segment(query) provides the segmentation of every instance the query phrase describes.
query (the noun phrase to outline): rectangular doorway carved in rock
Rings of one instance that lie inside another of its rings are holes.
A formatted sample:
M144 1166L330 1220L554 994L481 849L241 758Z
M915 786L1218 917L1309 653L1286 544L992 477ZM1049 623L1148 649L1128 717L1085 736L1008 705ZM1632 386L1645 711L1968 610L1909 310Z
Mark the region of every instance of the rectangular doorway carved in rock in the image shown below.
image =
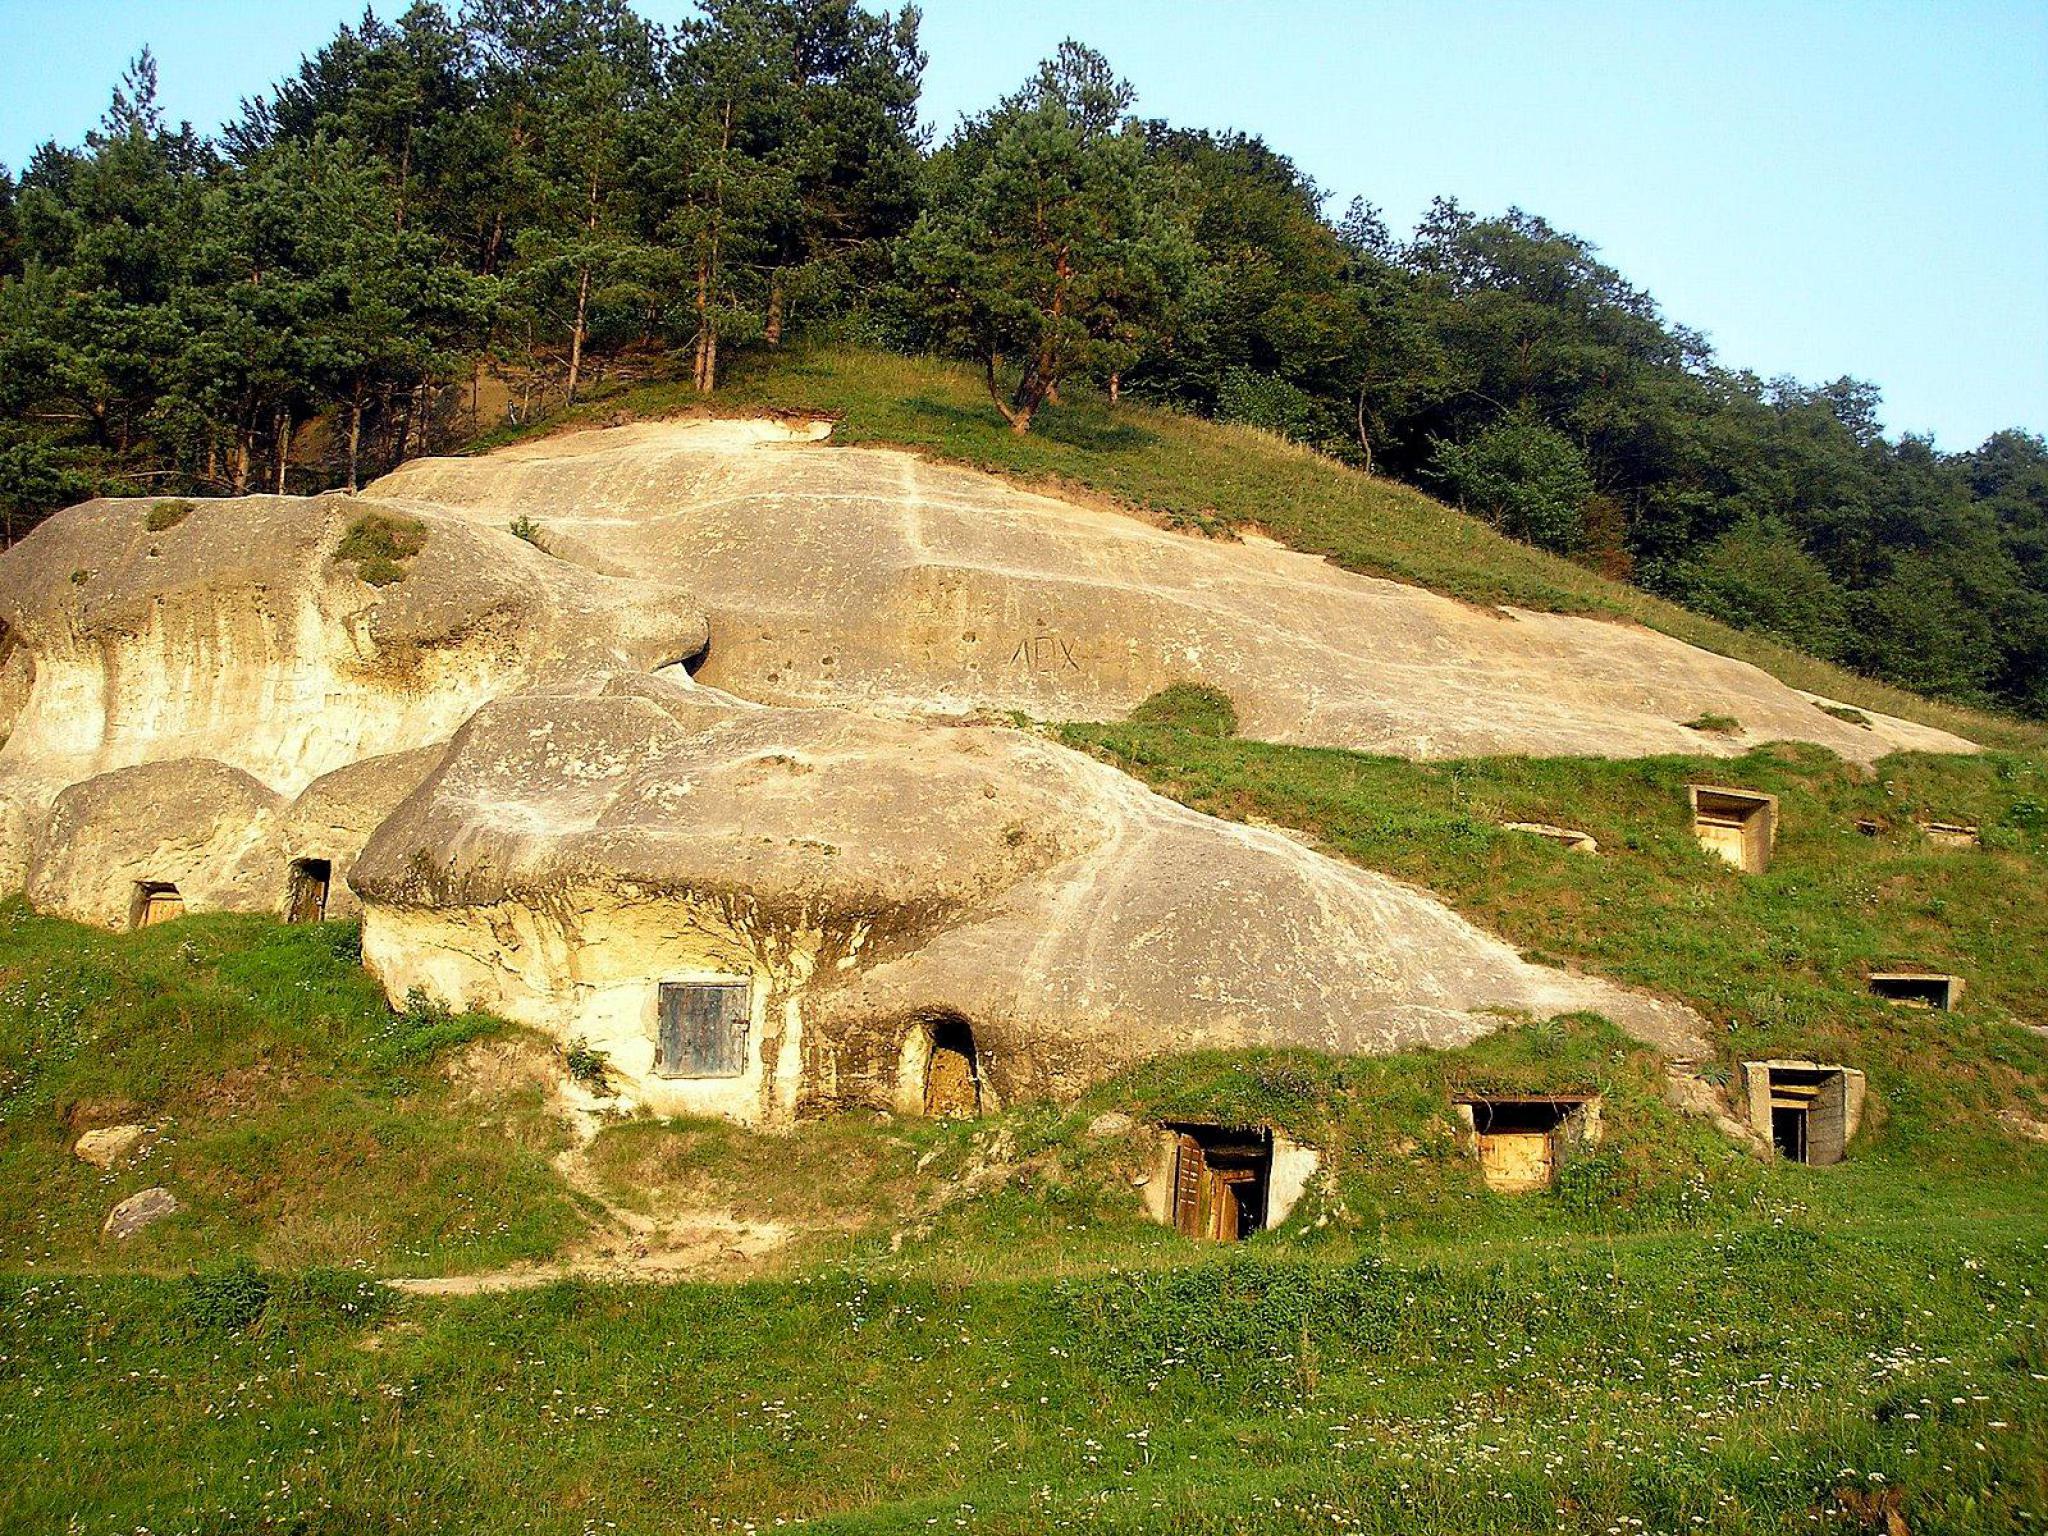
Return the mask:
M1776 1155L1789 1161L1820 1166L1841 1161L1849 1134L1849 1075L1839 1067L1816 1065L1768 1065L1761 1068L1766 1097L1768 1132Z
M1174 1226L1185 1235L1202 1240L1235 1242L1265 1228L1273 1146L1271 1130L1184 1123L1167 1126L1178 1139L1174 1181Z
M1696 838L1704 848L1745 873L1762 873L1768 866L1775 840L1778 809L1777 797L1765 793L1714 786L1688 785Z
M971 1028L964 1020L950 1019L934 1021L930 1026L924 1090L924 1114L937 1118L972 1118L980 1112L980 1086L978 1058Z
M331 861L319 859L294 860L290 867L286 919L288 923L316 923L323 920L331 883Z
M130 928L140 929L180 917L184 909L183 899L175 883L156 881L137 881L131 903Z
M1870 990L1876 996L1901 1005L1944 1011L1951 1009L1963 990L1963 979L1949 974L1914 971L1874 972L1867 977Z
M1567 1138L1590 1140L1596 1128L1588 1107L1593 1099L1583 1094L1543 1096L1466 1095L1454 1101L1473 1130L1473 1145L1487 1186L1502 1193L1521 1193L1550 1187L1555 1178L1560 1142Z
M746 1071L751 1011L751 983L742 979L695 982L663 982L658 988L658 1034L654 1071L662 1077L733 1077Z

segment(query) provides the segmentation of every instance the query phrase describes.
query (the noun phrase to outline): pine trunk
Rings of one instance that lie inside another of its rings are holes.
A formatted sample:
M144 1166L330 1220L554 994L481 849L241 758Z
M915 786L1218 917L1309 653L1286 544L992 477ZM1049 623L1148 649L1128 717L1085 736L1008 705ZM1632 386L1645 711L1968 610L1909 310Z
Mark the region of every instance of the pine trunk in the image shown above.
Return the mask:
M1001 362L999 355L990 353L983 356L986 383L990 398L1016 435L1027 434L1038 400L1030 394L1028 372L1026 380L1020 381L1015 400L1011 401L1004 398L998 382L998 372Z
M359 453L363 407L360 385L351 403L348 437L348 456L347 489L353 495L358 489Z
M586 266L580 272L576 313L572 335L572 346L567 386L567 402L574 403L579 383L587 320L588 301L591 279L590 269Z
M1373 450L1369 432L1366 404L1366 384L1362 381L1357 397L1356 420L1356 436L1364 456L1364 471L1369 474L1373 473L1374 461Z
M711 271L710 257L699 258L695 301L698 323L693 363L693 382L699 392L709 392L712 386L708 365L710 360L711 321L709 310L709 298Z

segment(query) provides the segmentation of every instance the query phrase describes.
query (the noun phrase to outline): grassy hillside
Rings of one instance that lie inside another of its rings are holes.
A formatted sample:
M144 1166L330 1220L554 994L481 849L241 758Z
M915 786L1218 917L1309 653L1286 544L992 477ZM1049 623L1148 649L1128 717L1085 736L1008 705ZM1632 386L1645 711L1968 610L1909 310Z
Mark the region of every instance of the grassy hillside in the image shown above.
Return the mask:
M601 1131L573 1185L557 1165L565 1134L531 1079L482 1070L522 1036L486 1018L388 1012L356 969L353 928L196 917L133 935L103 935L0 908L0 1458L0 1529L156 1530L741 1530L802 1518L825 1530L1520 1532L1882 1530L1895 1512L1913 1533L2039 1530L2048 1513L2048 1171L2048 1042L2019 1025L2048 1003L2041 913L2043 764L2028 756L1891 760L1864 782L1814 752L1764 752L1730 763L1406 762L1237 742L1163 708L1148 722L1063 731L1196 805L1298 825L1337 851L1422 879L1531 949L1692 997L1723 1027L1722 1065L1759 1050L1813 1051L1869 1070L1873 1105L1849 1161L1830 1170L1762 1163L1664 1101L1661 1063L1594 1018L1512 1028L1467 1050L1348 1062L1289 1051L1153 1062L1065 1107L1031 1104L971 1125L836 1117L776 1138L708 1122L630 1120ZM1326 1149L1329 1173L1283 1226L1227 1253L1144 1223L1131 1182L1148 1166L1143 1122L1185 1114L1274 1122ZM585 1280L459 1301L400 1296L372 1279L565 1257L604 1219L601 1202L659 1217L710 1207L793 1230L786 1248L672 1287ZM1540 1196L1493 1195L1456 1141L1451 1090L1598 1090L1608 1134ZM1678 786L1702 768L1779 791L1787 819L1772 872L1744 879L1709 862L1684 835ZM1893 1010L1861 995L1860 966L1892 957L1950 962L1973 984L1956 1014ZM102 1175L69 1156L72 1131L118 1110L161 1129L138 1164ZM119 1248L96 1236L114 1199L156 1181L175 1187L188 1209ZM1570 821L1602 839L1597 860L1496 830L1502 815ZM1983 851L1937 852L1911 826L1924 810L1981 822Z
M11 1268L127 1266L135 1258L99 1242L99 1223L115 1200L156 1182L173 1186L187 1210L148 1236L147 1263L169 1268L240 1254L285 1267L377 1262L387 1270L483 1267L553 1250L579 1220L546 1161L562 1136L532 1091L473 1101L433 1065L447 1049L506 1030L497 1020L418 1009L394 1015L361 967L353 925L279 926L257 918L198 918L118 937L31 915L17 903L0 907L0 1254ZM85 1128L139 1120L155 1130L134 1166L103 1173L70 1155L71 1142Z
M1396 482L1363 474L1265 433L1072 390L1020 439L996 416L977 373L961 365L862 350L824 348L746 358L732 371L711 408L721 412L766 409L817 412L837 417L836 442L896 444L1070 494L1098 495L1189 528L1216 532L1248 525L1349 569L1414 583L1466 600L1632 620L1719 653L1751 662L1798 688L1958 732L1989 745L2019 746L2048 744L2048 729L1923 698L1845 671L1764 637L1739 630L1499 534L1487 525ZM685 382L646 385L594 400L531 427L494 433L473 445L478 450L571 425L703 409L703 399Z
M1298 828L1331 853L1423 884L1536 959L1585 968L1691 1002L1724 1028L1714 1041L1725 1071L1745 1057L1812 1055L1864 1064L1920 1156L1945 1125L1971 1122L2024 1089L2024 1108L2040 1113L2035 1093L2048 1085L2048 1038L2024 1025L2048 1023L2048 910L2022 897L2048 874L2048 765L2035 755L1890 756L1868 780L1819 749L1776 746L1735 759L1481 759L1423 764L1342 751L1272 746L1163 725L1069 726L1060 734L1201 810ZM1687 782L1732 783L1778 794L1782 829L1769 870L1741 876L1701 850L1691 837ZM1906 965L1960 974L1969 984L1957 1011L1904 1010L1867 995L1865 974ZM1603 852L1591 858L1501 826L1506 820L1561 824L1593 834ZM1928 843L1915 818L1971 822L1984 828L1981 850L1945 850Z
M1915 1535L2035 1530L2044 1507L2039 1224L1938 1218L1918 1228L1831 1234L1797 1219L1721 1237L1329 1262L1251 1251L1166 1271L957 1286L847 1270L774 1286L562 1287L509 1298L407 1304L340 1278L9 1282L0 1319L0 1426L12 1474L0 1487L0 1520L17 1530L285 1531L763 1531L797 1520L829 1532L1089 1530L1203 1532L1881 1531L1901 1508Z
M1159 413L1070 402L1023 441L999 429L968 378L944 366L831 352L741 378L733 400L842 412L842 439L900 442L1206 524L1257 518L1288 540L1472 598L1638 616L1829 693L2007 743L1980 757L1893 756L1864 777L1815 749L1772 747L1735 759L1409 761L1235 740L1218 701L1172 690L1128 721L1041 727L1204 810L1291 827L1329 852L1425 885L1541 963L1578 966L1690 1001L1712 1025L1711 1082L1758 1054L1812 1055L1864 1068L1871 1101L1847 1162L1823 1169L1766 1161L1669 1102L1665 1063L1594 1016L1511 1026L1467 1049L1358 1060L1259 1050L1156 1060L1063 1105L1023 1104L972 1123L839 1115L771 1136L711 1121L614 1118L576 1134L559 1045L485 1016L390 1008L360 970L356 928L202 916L117 936L0 908L0 1532L761 1532L800 1520L821 1531L1554 1533L2042 1532L2048 1519L2048 1035L2048 762L2031 731L1900 699L1515 545L1423 498L1255 436ZM1271 1124L1323 1149L1323 1171L1288 1220L1231 1250L1194 1245L1142 1218L1154 1123L1183 1116ZM1605 1135L1537 1195L1494 1194L1460 1141L1454 1091L1598 1092ZM1771 870L1745 878L1703 854L1689 834L1683 785L1702 778L1777 792L1784 820ZM1865 971L1911 961L1960 972L1970 987L1954 1013L1902 1010L1866 996ZM125 1243L99 1234L116 1200L161 1183L184 1208ZM120 1119L151 1128L136 1156L103 1172L72 1155L78 1131ZM646 1253L698 1227L710 1232L685 1283L629 1283ZM484 1274L552 1283L453 1299L387 1287L390 1277ZM1565 823L1595 835L1597 858L1499 828L1505 819ZM1980 824L1981 849L1931 847L1918 817ZM654 388L624 402L654 412L683 398Z

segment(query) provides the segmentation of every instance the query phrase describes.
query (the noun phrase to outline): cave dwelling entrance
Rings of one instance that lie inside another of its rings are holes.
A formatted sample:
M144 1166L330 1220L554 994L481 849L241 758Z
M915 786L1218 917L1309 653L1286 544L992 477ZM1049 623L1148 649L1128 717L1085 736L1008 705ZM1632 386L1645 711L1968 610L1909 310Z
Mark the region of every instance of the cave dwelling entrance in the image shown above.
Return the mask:
M184 902L177 886L169 881L136 881L131 905L130 928L140 929L175 919L183 914Z
M1202 1241L1235 1242L1266 1228L1273 1157L1273 1135L1269 1129L1194 1123L1168 1124L1177 1141L1173 1189L1173 1225L1183 1234Z
M1844 1156L1847 1137L1847 1080L1843 1069L1825 1066L1805 1067L1772 1066L1765 1068L1768 1083L1769 1133L1775 1153L1788 1161L1819 1166L1839 1162Z
M1487 1187L1501 1193L1523 1193L1548 1188L1554 1183L1561 1140L1589 1136L1588 1108L1593 1096L1578 1094L1537 1096L1467 1095L1454 1101L1473 1133L1473 1146Z
M929 1024L929 1048L925 1064L922 1103L924 1115L936 1118L973 1118L979 1114L981 1099L978 1058L971 1027L964 1019L946 1018Z
M292 861L289 869L286 919L287 923L317 923L323 921L331 884L332 867L330 860L306 858Z
M1775 796L1759 792L1715 786L1695 785L1687 787L1693 815L1694 833L1701 846L1744 873L1757 874L1768 868L1777 828L1778 802Z
M1953 1008L1963 989L1962 978L1947 974L1918 971L1872 972L1868 978L1869 991L1877 997L1904 1006L1946 1011Z

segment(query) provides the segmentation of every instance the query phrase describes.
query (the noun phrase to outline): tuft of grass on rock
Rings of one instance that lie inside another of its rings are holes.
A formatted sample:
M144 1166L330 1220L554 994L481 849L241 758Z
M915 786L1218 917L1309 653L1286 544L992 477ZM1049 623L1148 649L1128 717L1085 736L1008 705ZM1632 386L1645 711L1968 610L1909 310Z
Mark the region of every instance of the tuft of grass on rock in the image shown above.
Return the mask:
M145 517L144 525L147 532L159 533L172 528L183 522L195 509L194 503L184 499L162 499L152 504Z
M1178 682L1154 693L1134 708L1126 719L1132 724L1163 727L1215 738L1228 738L1236 735L1239 723L1233 700L1225 691L1211 686L1189 682Z
M1709 734L1732 735L1740 733L1742 723L1734 717L1723 714L1705 712L1684 723L1685 728Z
M355 562L359 579L379 588L405 579L407 563L423 549L427 535L425 525L413 518L373 511L358 517L349 527L335 549L336 560Z

